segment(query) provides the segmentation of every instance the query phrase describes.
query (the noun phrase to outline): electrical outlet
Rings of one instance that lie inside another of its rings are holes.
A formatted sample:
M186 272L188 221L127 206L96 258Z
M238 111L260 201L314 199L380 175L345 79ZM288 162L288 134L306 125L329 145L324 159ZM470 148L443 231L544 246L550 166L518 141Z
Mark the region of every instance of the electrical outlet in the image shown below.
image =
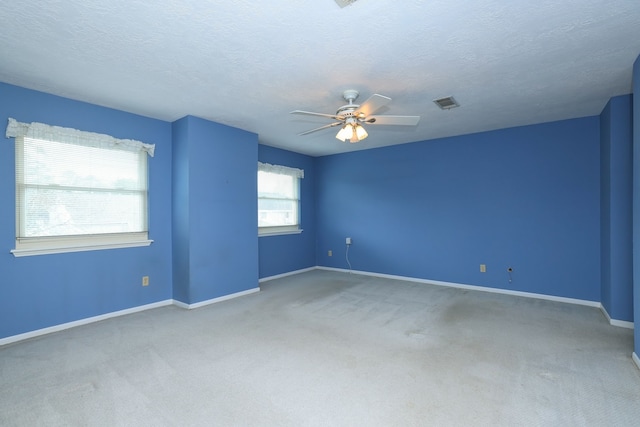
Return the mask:
M346 243L347 245L351 245L352 243L352 239L349 237L346 238Z
M328 250L328 256L331 257L332 257L332 250Z
M143 276L142 279L142 286L148 286L149 284L149 276Z
M482 273L486 273L486 265L484 264L480 264L480 272Z

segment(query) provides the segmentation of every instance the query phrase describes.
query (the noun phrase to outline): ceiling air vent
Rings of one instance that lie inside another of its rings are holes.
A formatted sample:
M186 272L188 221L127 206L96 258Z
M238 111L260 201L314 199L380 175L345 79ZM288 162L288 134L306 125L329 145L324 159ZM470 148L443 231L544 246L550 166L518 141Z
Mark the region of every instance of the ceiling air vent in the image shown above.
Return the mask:
M450 97L445 97L437 99L436 98L433 102L437 104L441 109L446 110L454 108L459 107L459 105L452 96L448 96Z
M338 5L342 8L343 8L355 2L357 0L335 0Z

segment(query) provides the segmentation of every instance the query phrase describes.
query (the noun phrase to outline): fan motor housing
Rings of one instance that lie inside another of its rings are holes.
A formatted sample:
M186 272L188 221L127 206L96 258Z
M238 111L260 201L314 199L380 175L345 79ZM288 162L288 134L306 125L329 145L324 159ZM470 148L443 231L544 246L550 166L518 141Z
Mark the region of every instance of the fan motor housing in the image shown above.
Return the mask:
M346 117L355 116L354 112L355 112L359 105L353 104L348 104L350 105L345 105L341 107L337 110L336 115L339 116Z

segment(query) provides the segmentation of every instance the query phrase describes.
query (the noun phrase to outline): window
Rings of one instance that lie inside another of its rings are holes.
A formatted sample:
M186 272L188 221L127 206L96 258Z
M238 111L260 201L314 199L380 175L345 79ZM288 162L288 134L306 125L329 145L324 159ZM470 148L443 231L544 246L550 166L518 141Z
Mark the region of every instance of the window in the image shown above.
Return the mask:
M147 157L153 154L154 146L131 140L118 140L110 136L34 123L26 124L10 119L6 137L15 137L16 161L16 246L12 253L17 256L149 245L148 234L148 214Z
M262 163L258 163L258 219L259 235L270 235L277 234L298 233L302 231L300 227L300 207L299 182L304 176L304 170Z

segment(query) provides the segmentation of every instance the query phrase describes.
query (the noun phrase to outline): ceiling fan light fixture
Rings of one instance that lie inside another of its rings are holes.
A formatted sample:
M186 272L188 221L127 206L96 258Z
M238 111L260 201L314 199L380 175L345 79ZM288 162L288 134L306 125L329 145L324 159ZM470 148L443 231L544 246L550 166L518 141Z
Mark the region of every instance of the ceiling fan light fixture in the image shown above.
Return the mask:
M324 129L341 126L335 137L343 142L347 140L352 143L358 142L368 137L368 133L361 124L401 125L399 126L416 126L420 120L420 116L401 116L383 115L373 116L374 113L379 110L390 102L391 98L378 94L374 94L361 104L355 104L354 102L358 97L359 93L355 90L345 90L342 97L349 103L339 108L335 114L330 114L299 110L291 111L291 114L299 114L311 116L317 116L331 119L335 122L300 133L299 135L306 135Z
M344 142L348 139L350 143L355 143L367 138L368 134L364 127L357 123L346 123L340 130L337 134L336 138Z
M342 141L343 143L347 139L351 139L353 134L353 130L350 124L347 124L342 127L338 133L337 132L336 138Z
M356 132L357 140L359 141L364 139L367 138L368 134L364 128L364 127L358 124L357 126L356 124L355 134Z

